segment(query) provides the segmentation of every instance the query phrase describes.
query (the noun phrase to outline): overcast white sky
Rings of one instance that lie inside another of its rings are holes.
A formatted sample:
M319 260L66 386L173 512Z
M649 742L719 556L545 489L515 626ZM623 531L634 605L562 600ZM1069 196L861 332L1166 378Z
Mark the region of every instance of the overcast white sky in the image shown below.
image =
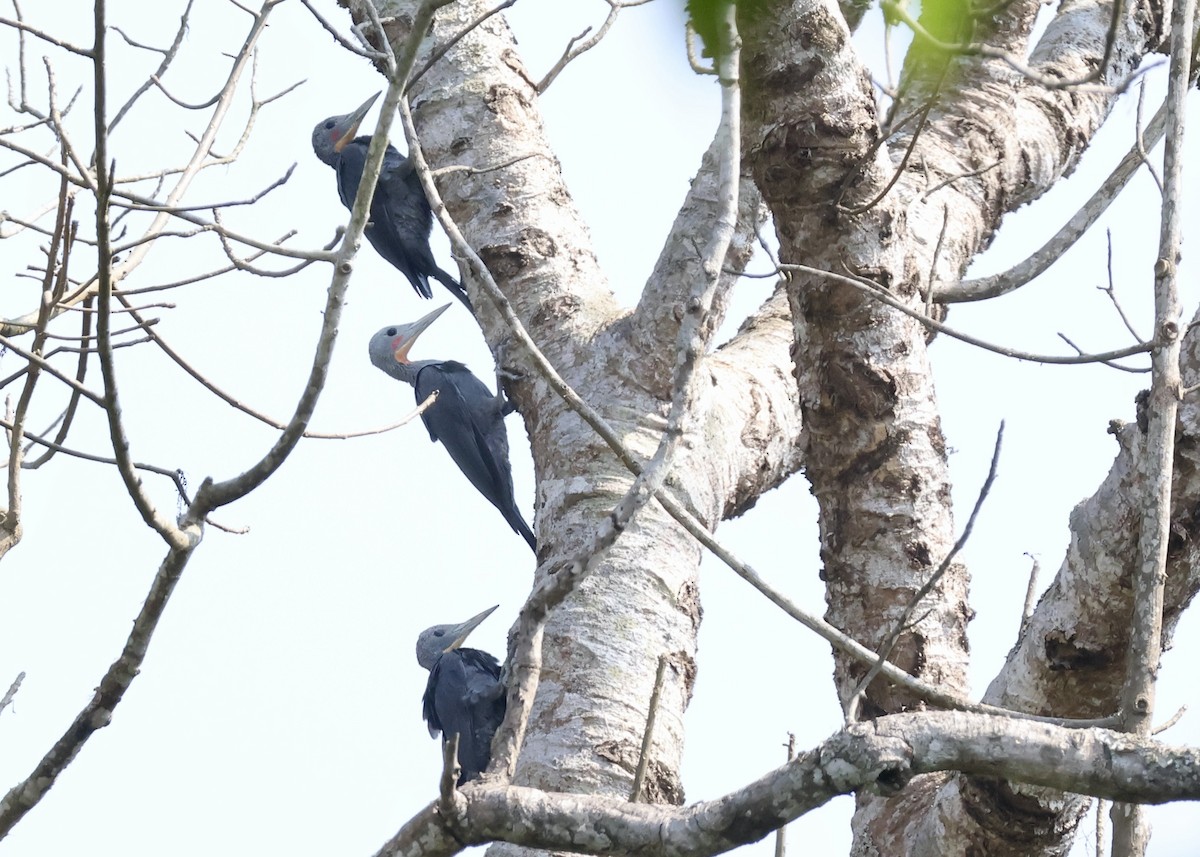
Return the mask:
M186 857L211 853L370 854L434 794L441 758L419 717L424 680L412 651L419 630L501 605L471 642L498 654L531 580L529 550L416 426L366 440L306 442L271 482L218 517L251 533L235 537L210 528L168 609L143 669L109 727L96 734L51 793L0 846L3 857L92 852ZM967 510L982 480L999 420L1009 423L999 479L965 555L974 575L973 682L980 694L1015 639L1031 553L1039 557L1048 584L1066 546L1068 513L1100 482L1116 451L1107 421L1133 418L1133 395L1148 381L1101 367L1063 368L1014 363L944 338L932 346L959 507ZM28 674L14 707L0 715L0 789L20 781L68 724L119 651L164 550L125 497L113 469L61 458L24 478L25 538L0 568L0 683ZM683 56L679 3L663 0L625 13L606 43L571 66L540 101L548 130L614 291L632 305L717 121L716 83L691 73ZM683 774L689 801L723 794L781 762L789 730L806 749L839 728L828 645L792 622L718 563L705 562L701 584L705 613ZM295 176L256 207L228 215L229 223L270 240L294 227L305 246L322 245L345 219L330 170L311 155L309 133L316 120L354 107L384 84L367 63L339 49L296 0L280 5L260 46L259 96L305 79L297 93L263 111L242 162L206 172L190 202L248 197L296 163ZM162 295L160 332L218 385L275 417L287 417L309 368L329 271L316 266L287 281L232 276ZM1103 225L1113 228L1118 292L1144 332L1149 326L1158 209L1153 185L1142 175L1099 229L1032 286L996 302L952 308L950 324L1018 348L1062 353L1059 330L1096 351L1127 344L1120 322L1097 287L1105 281ZM259 457L276 433L220 404L147 344L119 353L123 392L136 459L183 469L194 488L207 475L226 478ZM384 425L411 408L412 393L367 362L366 341L378 327L427 313L397 272L364 246L315 429L335 432ZM809 610L823 613L814 503L799 476L718 532L733 550ZM977 272L1002 270L1042 243L1128 148L1134 107L1128 100L1074 177L1008 222ZM248 17L225 3L200 3L167 86L183 101L201 102L215 92L248 26ZM152 91L113 137L119 170L175 163L208 114L185 114ZM569 38L604 19L606 4L521 0L509 15L534 78L554 63ZM125 286L136 288L177 279L220 261L212 237L197 241L163 240ZM466 311L455 305L422 339L416 355L461 358L487 379L491 358ZM1160 717L1196 701L1197 622L1188 616L1164 665ZM84 86L76 142L88 150L88 66L30 41L30 99L44 105L43 53L51 55L60 94ZM109 19L141 43L167 44L183 5L113 0ZM851 800L844 798L792 825L792 842L814 853L845 853ZM0 313L17 314L35 306L36 286L13 275L36 259L29 234L0 243ZM83 45L90 42L90 3L60 0L24 10L31 21ZM1155 810L1155 857L1194 854L1195 807ZM112 35L112 104L120 104L157 64L157 56L129 49ZM0 206L24 215L52 196L52 184L28 168L0 180ZM532 468L520 420L508 420L518 501L532 523ZM99 414L84 408L72 443L103 453L105 436ZM768 294L767 280L740 284L730 326ZM53 420L63 397L45 380L33 428ZM877 20L858 36L864 57L883 57ZM1194 713L1169 733L1173 742L1200 744ZM227 150L240 132L245 96L218 145ZM169 482L146 478L167 511L175 505ZM1185 316L1198 300L1185 254ZM17 40L3 30L0 53L11 68ZM434 245L444 267L454 269L440 233ZM1148 76L1155 94L1164 87L1161 68ZM0 376L21 362L0 360ZM767 855L768 841L744 852ZM467 539L454 520L471 521Z

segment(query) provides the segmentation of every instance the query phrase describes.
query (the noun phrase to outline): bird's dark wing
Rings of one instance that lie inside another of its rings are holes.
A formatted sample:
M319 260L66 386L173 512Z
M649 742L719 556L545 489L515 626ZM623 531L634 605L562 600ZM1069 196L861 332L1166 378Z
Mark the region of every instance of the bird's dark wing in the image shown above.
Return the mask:
M366 139L369 143L369 138L358 138L346 145L338 155L335 165L339 198L347 209L352 208L361 179L365 164L367 147L360 142Z
M371 242L383 256L407 277L414 288L423 297L428 298L432 295L427 278L438 269L428 242L432 225L432 212L409 159L401 156L393 147L388 148L381 171L372 208L372 218L378 237Z
M384 209L379 216L386 222L386 228L403 246L409 268L398 266L412 281L414 273L420 278L428 291L428 278L435 278L473 313L473 308L464 288L454 277L439 267L433 257L429 242L433 218L431 208L415 169L410 159L391 149L385 159L379 182Z
M372 199L369 218L364 234L378 254L404 274L418 294L428 299L432 295L428 282L428 273L436 267L429 249L428 238L433 217L422 193L414 200L403 179L397 177L413 173L407 161L389 144L385 153L380 175ZM341 152L336 165L339 196L346 207L351 209L363 174L370 138L363 135L348 143Z
M459 760L462 771L459 785L485 771L490 760L491 741L504 716L506 704L505 690L500 681L500 667L498 661L488 653L475 649L461 648L443 654L431 670L423 700L424 715L432 732L441 731L444 740L455 733L459 735Z
M421 402L435 389L439 394L436 403L422 414L422 419L433 440L442 442L451 457L477 490L499 510L513 529L536 551L536 539L515 504L507 437L501 406L490 390L462 364L455 361L444 361L420 368L414 383L417 403Z
M436 403L422 414L422 418L433 440L442 442L455 462L477 489L494 504L499 505L498 499L512 494L512 485L506 433L492 393L462 364L455 361L444 361L419 370L414 386L418 403L435 390L439 391Z
M428 274L436 268L428 243L432 227L432 212L414 168L408 158L402 157L394 148L386 154L380 177L378 193L384 193L384 212L390 232L407 238L411 236L415 262L420 270Z

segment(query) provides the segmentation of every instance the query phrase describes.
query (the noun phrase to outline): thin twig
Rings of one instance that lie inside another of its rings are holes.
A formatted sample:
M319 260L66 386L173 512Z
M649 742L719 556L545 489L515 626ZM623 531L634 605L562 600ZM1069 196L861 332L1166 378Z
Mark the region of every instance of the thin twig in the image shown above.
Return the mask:
M883 303L918 321L926 327L969 344L1000 355L1026 361L1060 365L1073 365L1091 363L1103 363L1153 350L1154 343L1143 343L1105 352L1075 356L1039 354L990 343L950 327L909 307L896 299L882 286L862 277L842 275L804 265L786 264L779 266L779 270L804 273L825 278L856 288Z
M43 358L27 350L8 337L0 336L0 346L19 355L41 370L46 372L98 405L104 408L104 400L102 396L76 382L76 381L63 373Z
M23 436L32 442L51 450L82 460L109 465L117 466L117 460L110 456L102 456L67 447L60 443L26 431ZM131 462L132 467L137 470L163 476L171 480L180 496L187 501L188 497L185 485L182 480L178 469L172 469L139 462ZM7 419L0 419L0 426L10 432L13 428L13 423Z
M1099 360L1101 364L1117 370L1133 374L1145 374L1150 372L1150 367L1142 367L1124 366L1113 361L1107 360ZM1064 333L1060 332L1057 335L1081 356L1087 356L1085 351Z
M942 189L960 180L967 178L977 177L1000 166L1002 161L999 158L991 163L977 169L961 173L947 178L939 182L924 192L920 198L921 203L927 201L930 196Z
M786 853L786 837L787 825L783 824L776 831L774 857L785 857ZM795 745L796 739L794 733L789 732L786 747L787 757L787 762L791 762L795 757Z
M26 675L24 671L20 671L1 699L0 697L0 714L7 707L12 704L16 694L19 690L22 683Z
M190 15L194 0L187 0L185 8L180 18L180 23L172 43L166 50L146 48L150 50L155 50L163 54L163 58L153 75L140 85L120 109L109 124L108 129L110 134L146 91L153 85L153 81L165 75L171 63L175 58L188 30ZM127 42L137 47L145 47L134 42L118 28L113 27Z
M110 309L113 289L112 269L109 261L112 257L109 202L112 189L112 166L108 158L107 101L107 56L105 44L105 1L99 0L95 5L95 44L93 48L96 209L95 220L99 263L97 302L97 344L104 389L103 406L106 414L116 465L130 497L145 523L157 532L173 549L182 549L187 541L174 521L157 510L138 477L130 453L130 443L124 427L113 353Z
M640 798L652 748L654 728L665 678L668 655L664 653L659 656L657 669L653 688L649 702L646 722L638 761L631 791L630 802L637 803Z
M1168 720L1152 729L1150 734L1154 735L1158 735L1170 729L1178 723L1186 713L1188 709L1188 705L1182 705Z
M962 549L969 539L982 506L989 494L997 473L1004 431L1004 422L1002 421L997 432L993 453L988 473L982 485L971 513L961 534L939 565L912 597L879 647L877 660L847 699L845 710L847 723L856 722L860 704L867 690L879 673L881 665L888 657L902 634L909 629L916 608L937 585L951 565L954 558Z
M491 17L514 5L517 0L505 0L497 6L481 14L474 20L465 26L461 31L450 38L431 52L429 58L423 63L421 67L411 74L408 81L407 88L411 88L426 72L463 38Z
M1008 293L1028 283L1051 266L1098 220L1144 162L1143 153L1146 147L1155 146L1165 133L1167 112L1165 103L1155 114L1145 132L1096 191L1055 235L1030 256L1017 265L1001 273L955 283L932 285L935 302L946 303L982 300Z
M1150 160L1143 134L1143 120L1144 102L1146 91L1145 81L1140 82L1136 111L1134 152L1136 151L1158 189L1160 196L1163 192L1163 183L1155 164Z
M287 429L288 423L275 419L245 404L218 386L201 373L154 330L146 328L149 338L176 364L208 391L235 409L271 427L281 431ZM319 432L306 429L301 437L312 439L330 439L343 440L386 433L406 425L425 411L436 401L437 395L436 390L416 407L398 421L381 427L337 432ZM126 300L122 294L117 297L124 303L127 311L141 323L141 316Z
M1138 341L1145 341L1135 328L1123 308L1115 293L1115 283L1113 265L1113 246L1112 231L1110 227L1106 230L1107 266L1107 287L1096 287L1107 294L1127 331Z
M1031 565L1018 636L1018 640L1022 638L1027 630L1032 619L1036 604L1037 584L1040 571L1040 564L1036 556L1026 551L1026 556L1030 557Z
M621 10L627 6L640 5L642 3L622 3L615 0L606 0L610 8L605 20L600 27L590 38L585 38L591 30L590 26L569 41L561 56L536 86L536 91L542 95L554 81L570 63L584 53L592 49L609 33Z
M0 16L0 25L11 27L23 33L27 33L81 57L88 58L92 56L91 51L61 40L42 30L31 26L19 20L15 20ZM21 101L24 102L24 96Z
M383 52L365 48L351 41L343 36L332 23L322 16L312 4L311 0L301 0L302 4L343 49L372 61L384 58Z

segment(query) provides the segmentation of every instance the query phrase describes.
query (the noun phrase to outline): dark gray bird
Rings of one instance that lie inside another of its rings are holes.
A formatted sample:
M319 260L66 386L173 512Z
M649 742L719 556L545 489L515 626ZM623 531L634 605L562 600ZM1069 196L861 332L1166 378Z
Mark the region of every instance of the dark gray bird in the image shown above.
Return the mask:
M461 647L468 635L497 608L493 607L458 625L436 625L419 634L416 647L417 661L430 672L423 700L423 716L433 737L441 733L445 743L454 733L459 735L458 759L461 770L458 786L479 776L489 765L492 739L504 717L506 706L506 689L500 679L500 665L495 657L480 650Z
M453 460L478 491L498 509L515 532L519 533L536 553L536 538L518 509L515 502L504 417L515 408L499 394L494 394L460 362L432 360L409 361L408 353L415 340L448 308L447 304L416 321L383 328L372 337L369 347L371 363L392 377L413 385L417 403L423 402L433 391L438 391L437 401L421 414L421 418L433 441L441 441Z
M434 277L470 310L471 303L461 284L436 264L429 245L432 222L432 212L410 158L402 156L389 143L373 196L365 236L383 258L403 273L420 296L427 299L432 297L428 278ZM316 157L336 170L339 197L347 209L352 208L364 169L370 136L354 137L363 118L378 97L378 92L350 114L330 117L317 124L313 131L312 144Z

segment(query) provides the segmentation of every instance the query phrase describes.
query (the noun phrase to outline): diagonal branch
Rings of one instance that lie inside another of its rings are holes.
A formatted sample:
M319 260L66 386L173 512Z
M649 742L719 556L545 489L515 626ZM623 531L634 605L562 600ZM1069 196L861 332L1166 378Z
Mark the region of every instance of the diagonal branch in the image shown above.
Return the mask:
M355 257L369 216L370 203L381 168L389 131L405 86L406 76L438 3L425 2L415 17L420 26L408 40L395 63L396 73L390 80L376 128L371 140L363 173L346 232L336 256L333 279L329 289L321 329L308 379L293 416L271 449L253 466L238 476L217 483L208 478L201 487L193 504L193 515L202 517L212 510L241 498L263 483L282 465L304 434L325 384Z
M982 300L1008 293L1028 283L1046 270L1090 228L1108 208L1144 163L1146 149L1155 146L1166 130L1166 105L1162 105L1140 138L1103 183L1059 231L1029 257L1006 271L996 274L954 283L933 284L933 300L944 303Z

